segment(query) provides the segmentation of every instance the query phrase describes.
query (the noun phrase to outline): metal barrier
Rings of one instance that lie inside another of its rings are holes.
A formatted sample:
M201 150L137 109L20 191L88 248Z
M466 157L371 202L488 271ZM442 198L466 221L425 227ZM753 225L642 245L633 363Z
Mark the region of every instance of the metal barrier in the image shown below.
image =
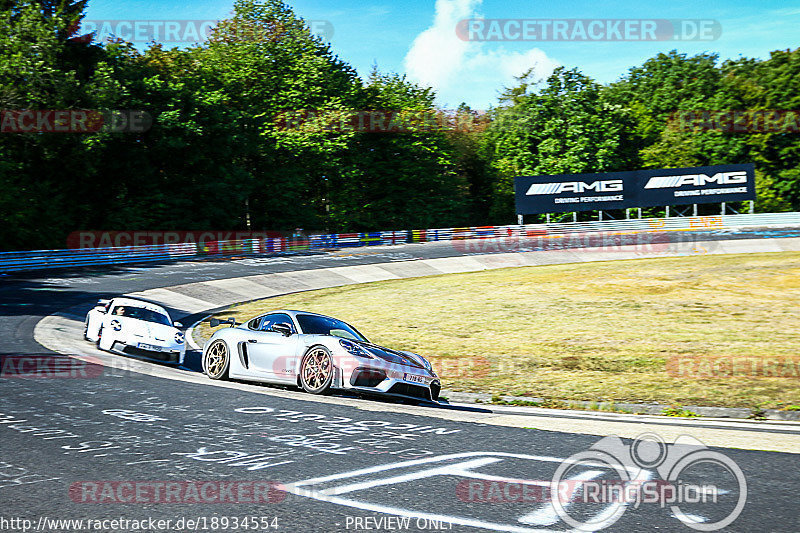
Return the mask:
M613 233L631 233L677 231L708 231L724 229L763 227L800 227L800 212L641 219L521 225L467 227L318 235L313 235L303 241L281 238L254 239L119 247L29 251L0 253L0 272L27 271L59 268L169 261L210 257L234 257L289 253L300 251L422 242L568 234L600 232Z

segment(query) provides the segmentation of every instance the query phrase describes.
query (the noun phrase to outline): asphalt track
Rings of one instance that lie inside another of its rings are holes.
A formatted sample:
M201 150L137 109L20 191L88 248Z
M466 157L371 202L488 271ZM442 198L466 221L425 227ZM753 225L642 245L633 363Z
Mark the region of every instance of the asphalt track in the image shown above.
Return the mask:
M321 402L302 393L252 385L210 386L200 379L165 379L160 368L145 373L99 366L78 379L0 378L0 530L22 530L21 518L40 531L78 531L78 524L54 524L52 519L143 520L144 524L106 522L100 530L158 531L163 530L262 530L315 531L562 531L571 529L535 489L522 496L513 481L521 479L548 483L563 460L588 449L608 433L572 433L568 427L581 419L560 414L561 432L542 429L544 418L518 416L522 423L497 423L497 418L515 418L516 410L398 405L374 400L329 398ZM89 308L96 298L194 282L334 266L374 264L493 252L485 247L470 249L447 243L431 243L288 257L254 258L223 262L192 262L72 271L4 278L0 291L0 356L53 354L33 340L34 327L44 317L67 308ZM712 448L737 464L748 483L744 511L725 531L800 531L798 454L727 448ZM731 512L741 490L735 478L711 467L695 469L692 481L720 488L717 504L683 504L681 511L712 522ZM630 504L609 531L693 531L676 518L674 509L644 502L637 508ZM160 483L228 482L227 503L209 503L213 498L192 498L184 491L175 503L157 492ZM680 239L726 240L799 236L796 229L749 232L682 233ZM797 426L740 422L753 425L736 433L750 434L756 444L765 434L797 434ZM265 502L252 503L247 481L280 483ZM586 518L614 508L611 503L573 505L573 514ZM689 434L704 425L732 432L732 423L703 421L681 423L677 430ZM136 502L130 485L115 494L103 481L136 482L143 492ZM641 428L670 436L676 428L645 421ZM599 467L591 475L615 478ZM680 454L696 448L672 447Z

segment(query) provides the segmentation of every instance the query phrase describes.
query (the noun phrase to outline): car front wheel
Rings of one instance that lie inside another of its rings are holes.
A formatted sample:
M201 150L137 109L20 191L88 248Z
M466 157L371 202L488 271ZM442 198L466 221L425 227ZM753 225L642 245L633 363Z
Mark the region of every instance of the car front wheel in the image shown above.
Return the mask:
M328 392L333 378L334 370L331 354L328 349L322 346L314 346L305 353L300 366L300 383L304 390L313 394L324 394Z

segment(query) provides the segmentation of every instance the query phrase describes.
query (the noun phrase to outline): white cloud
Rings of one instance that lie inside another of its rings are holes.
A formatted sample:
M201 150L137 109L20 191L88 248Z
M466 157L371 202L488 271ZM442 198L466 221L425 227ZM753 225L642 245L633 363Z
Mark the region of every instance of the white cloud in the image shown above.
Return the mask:
M435 6L435 17L432 25L416 37L404 60L405 69L410 78L424 86L433 87L437 92L440 102L452 105L465 101L475 108L485 107L496 102L497 92L514 83L514 78L533 67L535 77L546 77L558 64L537 47L524 51L510 51L494 42L474 42L461 40L456 33L456 26L462 19L479 18L475 12L483 0L437 0Z
M471 16L483 0L437 0L435 6L435 15L433 25L417 36L405 58L406 71L411 78L426 86L438 87L451 78L461 65L465 54L471 43L457 38L455 30L458 22Z
M514 78L520 76L533 67L534 78L542 78L550 74L559 64L547 56L545 52L538 48L533 48L523 52L508 51L502 47L492 50L477 49L474 53L468 54L460 70L469 75L470 79L478 79L482 77L507 84L511 82Z

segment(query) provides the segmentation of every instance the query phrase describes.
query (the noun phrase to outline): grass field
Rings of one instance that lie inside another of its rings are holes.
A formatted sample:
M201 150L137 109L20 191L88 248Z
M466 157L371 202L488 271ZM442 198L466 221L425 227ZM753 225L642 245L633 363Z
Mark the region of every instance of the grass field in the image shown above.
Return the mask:
M641 401L681 405L717 405L784 409L800 402L800 253L771 254L700 256L507 269L390 281L327 289L272 298L235 307L219 316L235 316L241 320L272 309L289 308L323 313L347 320L377 344L415 351L430 358L441 375L444 389L572 400ZM210 336L208 323L195 330L199 340ZM768 377L752 376L765 366ZM717 377L732 372L735 377Z

